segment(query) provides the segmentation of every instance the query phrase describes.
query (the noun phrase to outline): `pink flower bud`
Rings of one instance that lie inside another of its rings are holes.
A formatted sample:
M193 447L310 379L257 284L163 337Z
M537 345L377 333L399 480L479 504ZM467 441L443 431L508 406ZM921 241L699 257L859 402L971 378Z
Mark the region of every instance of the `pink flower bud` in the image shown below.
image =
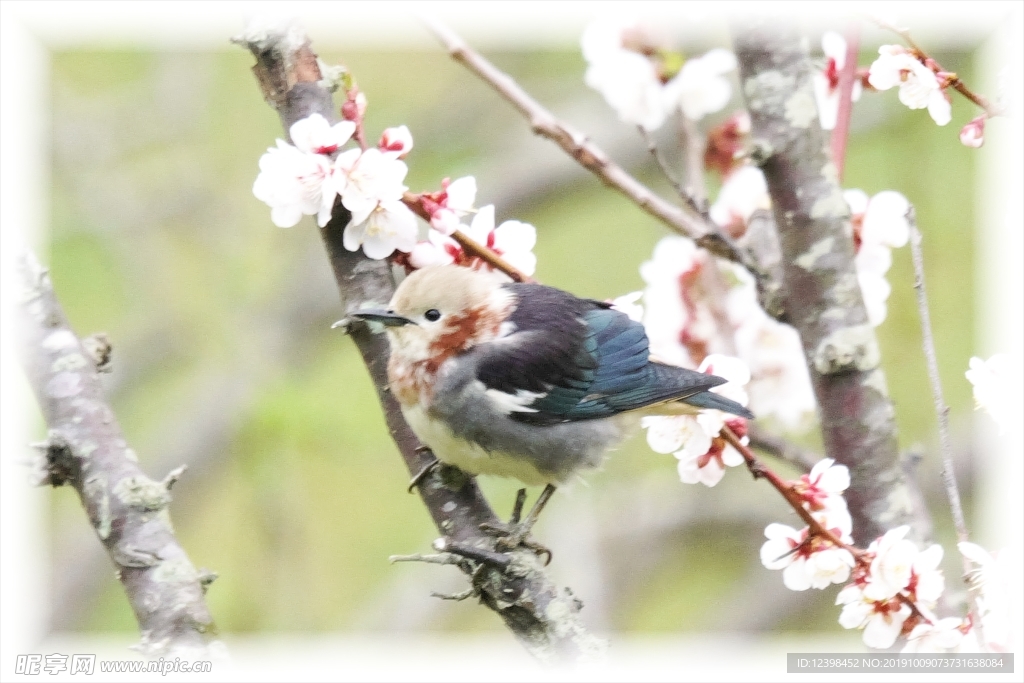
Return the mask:
M984 142L984 138L985 114L977 117L964 126L960 132L960 140L963 145L974 148L978 148L982 146Z
M364 94L360 91L354 89L349 91L348 97L342 106L341 111L343 119L360 123L365 115L367 104L367 100Z

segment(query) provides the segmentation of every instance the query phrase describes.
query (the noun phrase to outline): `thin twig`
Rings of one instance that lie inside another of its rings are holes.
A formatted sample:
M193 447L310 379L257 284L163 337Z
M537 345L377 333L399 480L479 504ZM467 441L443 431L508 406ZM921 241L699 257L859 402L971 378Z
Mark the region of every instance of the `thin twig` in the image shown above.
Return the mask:
M623 194L642 209L662 222L677 233L695 240L706 239L701 244L719 256L746 266L747 262L741 252L727 239L707 240L708 236L720 233L716 227L696 212L688 213L662 199L611 160L607 154L585 136L557 118L521 88L512 77L500 70L480 54L469 47L462 38L444 24L431 17L423 16L422 20L447 49L451 57L481 78L526 117L535 133L553 141L585 168L593 173L607 185Z
M942 478L959 542L969 542L969 536L961 499L954 471L953 452L949 431L949 406L945 403L938 365L925 282L924 261L921 245L923 237L916 223L916 213L912 205L908 210L906 217L909 225L911 253L915 275L914 287L916 292L922 332L922 344L927 366L937 416L940 446L943 461ZM980 613L974 591L968 591L970 607L978 633L980 642L984 642L981 627ZM960 552L965 577L970 575L974 564Z
M940 442L943 461L942 475L959 543L969 541L969 537L961 500L953 469L953 454L948 425L949 406L945 404L939 373L929 308L925 286L923 254L921 248L922 236L916 224L916 217L913 207L908 210L907 217L910 228L910 244L915 276L914 287L916 291L919 313L921 317L922 341L938 421Z
M449 236L460 245L465 252L484 261L496 269L510 276L514 281L527 283L536 282L532 278L518 269L488 247L477 242L461 231L457 229ZM405 192L402 199L405 204L415 213L425 220L429 222L430 216L423 206L420 195L413 193Z
M669 166L667 161L663 156L658 148L657 143L650 131L642 126L637 126L637 128L646 143L648 151L651 155L667 180L676 191L680 198L691 204L691 208L695 207L690 196L682 185L675 173Z
M678 120L678 130L684 163L685 173L685 192L683 197L697 213L707 219L708 215L708 197L704 173L704 158L706 146L705 138L695 121L691 120L681 110L677 112Z

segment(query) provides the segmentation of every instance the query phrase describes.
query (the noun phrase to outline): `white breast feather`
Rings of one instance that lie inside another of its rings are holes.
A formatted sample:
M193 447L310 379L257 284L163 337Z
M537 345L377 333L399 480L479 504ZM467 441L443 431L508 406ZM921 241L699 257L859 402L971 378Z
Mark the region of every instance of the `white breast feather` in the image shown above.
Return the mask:
M480 474L516 478L528 485L540 485L558 482L549 475L540 472L527 458L514 456L499 452L489 452L475 443L457 438L444 422L431 418L418 404L413 406L402 406L403 415L418 438L433 451L434 455L443 462L455 466L472 475Z

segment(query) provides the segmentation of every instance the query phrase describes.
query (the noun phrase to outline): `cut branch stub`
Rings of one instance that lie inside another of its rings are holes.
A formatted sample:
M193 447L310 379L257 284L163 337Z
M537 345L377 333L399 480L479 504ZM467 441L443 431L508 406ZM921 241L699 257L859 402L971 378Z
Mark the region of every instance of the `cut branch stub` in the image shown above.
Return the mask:
M919 538L931 533L926 511L914 508L913 497L899 464L894 413L888 393L877 341L868 319L854 265L854 248L849 210L839 186L836 169L828 155L828 142L820 127L812 84L812 66L799 36L790 28L755 19L737 23L734 42L740 66L742 90L751 116L753 138L764 152L761 166L766 178L781 245L787 319L800 333L819 407L826 455L849 467L852 482L847 494L857 541L863 545L895 526L912 523Z

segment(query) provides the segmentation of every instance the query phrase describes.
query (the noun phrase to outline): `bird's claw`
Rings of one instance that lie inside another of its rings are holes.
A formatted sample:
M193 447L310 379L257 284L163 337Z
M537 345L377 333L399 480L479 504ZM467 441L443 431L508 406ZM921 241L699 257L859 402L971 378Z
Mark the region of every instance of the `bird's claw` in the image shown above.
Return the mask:
M407 492L412 493L415 488L441 463L436 458L426 465L417 473L413 476L408 485ZM421 446L416 449L417 454L425 454L431 452L429 448Z
M550 564L553 554L549 548L528 538L532 524L514 523L510 524L498 523L484 523L480 525L481 531L490 536L496 537L496 551L505 552L521 547L528 549L538 556L545 556L544 566Z

